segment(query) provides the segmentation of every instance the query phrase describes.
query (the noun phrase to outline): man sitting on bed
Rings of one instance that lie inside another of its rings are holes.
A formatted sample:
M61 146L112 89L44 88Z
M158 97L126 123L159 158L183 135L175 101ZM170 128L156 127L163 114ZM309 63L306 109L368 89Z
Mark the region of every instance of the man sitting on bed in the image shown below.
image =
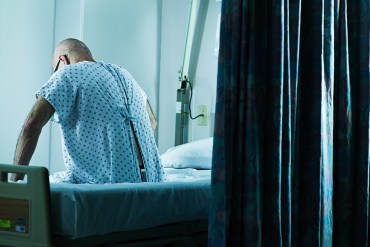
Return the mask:
M59 124L61 128L64 160L66 171L50 175L50 182L89 183L105 183L138 182L145 180L151 182L159 182L164 180L164 174L154 136L156 122L145 94L138 84L128 71L115 65L102 62L95 62L89 49L82 41L74 39L65 39L55 49L52 61L54 73L51 77L39 90L36 95L37 99L22 128L15 151L14 164L23 165L28 165L36 147L41 130L54 114L53 121ZM15 181L23 179L22 174L13 174L12 179ZM145 178L141 178L140 167L145 168Z

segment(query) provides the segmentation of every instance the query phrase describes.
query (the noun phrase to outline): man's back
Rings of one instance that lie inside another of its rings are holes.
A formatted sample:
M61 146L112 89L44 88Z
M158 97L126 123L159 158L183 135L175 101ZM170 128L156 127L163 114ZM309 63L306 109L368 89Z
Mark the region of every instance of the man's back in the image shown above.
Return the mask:
M147 175L147 181L163 181L163 170L160 164L159 155L145 106L146 100L146 95L128 72L114 65L97 62L89 62L85 61L67 66L55 73L45 85L36 93L47 100L55 109L55 121L60 124L62 133L64 159L68 175L60 180L77 183L106 183L129 182L140 182L141 180L133 132L135 131Z

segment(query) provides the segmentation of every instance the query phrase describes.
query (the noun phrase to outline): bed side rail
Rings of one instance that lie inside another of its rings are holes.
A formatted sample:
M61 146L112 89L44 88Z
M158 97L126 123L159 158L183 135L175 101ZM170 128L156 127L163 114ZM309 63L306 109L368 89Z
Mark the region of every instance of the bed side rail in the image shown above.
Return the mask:
M0 246L20 246L24 247L31 246L51 246L52 242L50 211L50 189L48 177L48 171L45 167L27 166L12 165L0 164ZM11 182L9 179L12 173L25 173L25 178L24 182Z

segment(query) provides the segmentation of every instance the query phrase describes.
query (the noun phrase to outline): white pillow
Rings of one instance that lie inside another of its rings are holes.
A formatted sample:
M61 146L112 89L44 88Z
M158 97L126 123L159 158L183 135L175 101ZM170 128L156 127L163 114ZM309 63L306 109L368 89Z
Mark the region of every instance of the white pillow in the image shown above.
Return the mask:
M183 168L206 169L211 169L212 165L212 157L213 141L213 137L211 137L180 145L174 147L169 149L164 153L161 156L162 165L167 168Z

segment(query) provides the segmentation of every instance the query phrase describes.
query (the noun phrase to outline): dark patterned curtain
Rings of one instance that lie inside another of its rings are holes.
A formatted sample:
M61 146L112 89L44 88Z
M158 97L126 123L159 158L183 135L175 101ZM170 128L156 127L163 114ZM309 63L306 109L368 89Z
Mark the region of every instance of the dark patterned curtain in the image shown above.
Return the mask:
M213 159L209 233L209 246L357 246L370 246L369 141L369 98L370 92L369 69L369 0L223 0L221 27Z

